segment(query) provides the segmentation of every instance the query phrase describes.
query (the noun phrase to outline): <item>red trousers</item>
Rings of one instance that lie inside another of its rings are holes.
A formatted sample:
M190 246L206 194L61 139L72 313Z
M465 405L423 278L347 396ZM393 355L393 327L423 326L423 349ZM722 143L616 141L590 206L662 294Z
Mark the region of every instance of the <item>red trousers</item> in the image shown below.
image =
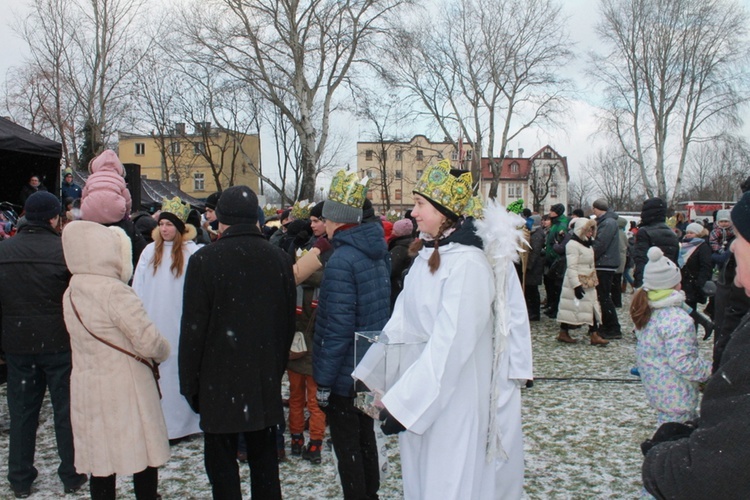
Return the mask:
M325 431L326 421L325 415L318 406L316 398L317 385L311 375L304 375L288 369L288 377L290 384L289 413L289 426L290 434L300 434L304 433L305 415L304 409L306 404L310 415L309 422L309 432L311 440L323 440Z

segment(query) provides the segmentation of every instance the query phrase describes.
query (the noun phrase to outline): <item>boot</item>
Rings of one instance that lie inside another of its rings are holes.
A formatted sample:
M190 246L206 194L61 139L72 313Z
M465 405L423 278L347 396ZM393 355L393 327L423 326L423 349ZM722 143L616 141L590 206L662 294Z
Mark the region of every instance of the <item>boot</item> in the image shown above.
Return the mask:
M621 293L626 293L627 291L627 281L624 281L621 285Z
M577 343L577 340L572 338L569 334L567 330L560 330L557 339L560 342L573 344Z
M321 454L322 440L310 440L307 447L303 449L302 454L302 458L309 461L314 464L321 464Z
M708 340L711 336L715 327L713 321L707 316L697 311L695 308L690 314L691 318L699 325L703 327L705 331L705 336L704 334L703 340Z
M609 341L604 339L595 331L591 333L590 338L590 344L592 345L599 346L603 346L608 345Z
M291 454L294 456L301 456L304 446L304 436L301 434L291 434Z

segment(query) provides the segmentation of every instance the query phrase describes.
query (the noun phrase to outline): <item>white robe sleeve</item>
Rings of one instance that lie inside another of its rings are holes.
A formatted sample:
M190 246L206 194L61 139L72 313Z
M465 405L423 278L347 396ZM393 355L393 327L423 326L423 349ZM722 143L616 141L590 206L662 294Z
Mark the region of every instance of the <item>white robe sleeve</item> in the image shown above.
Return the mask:
M473 358L478 341L492 329L491 307L494 296L493 276L488 264L482 266L477 259L468 258L450 270L447 278L443 281L441 302L430 337L419 357L381 400L390 413L410 431L419 434L424 433L447 406L451 404L464 365Z
M506 295L507 299L505 307L508 320L509 333L506 346L509 358L509 367L508 378L524 381L533 379L532 351L529 320L523 291L514 266L511 262L508 271L508 279Z

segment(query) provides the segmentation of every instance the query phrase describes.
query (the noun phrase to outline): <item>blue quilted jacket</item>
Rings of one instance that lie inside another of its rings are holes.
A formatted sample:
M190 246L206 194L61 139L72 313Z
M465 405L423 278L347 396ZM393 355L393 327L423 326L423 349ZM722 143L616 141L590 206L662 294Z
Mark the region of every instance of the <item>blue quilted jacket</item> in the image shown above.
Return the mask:
M382 226L378 223L373 222L342 230L334 234L331 242L335 250L325 267L323 280L321 286L316 320L313 351L313 377L319 386L331 388L333 393L342 396L354 396L352 374L355 365L354 331L381 330L389 319L390 313L390 260ZM357 353L360 357L365 353Z

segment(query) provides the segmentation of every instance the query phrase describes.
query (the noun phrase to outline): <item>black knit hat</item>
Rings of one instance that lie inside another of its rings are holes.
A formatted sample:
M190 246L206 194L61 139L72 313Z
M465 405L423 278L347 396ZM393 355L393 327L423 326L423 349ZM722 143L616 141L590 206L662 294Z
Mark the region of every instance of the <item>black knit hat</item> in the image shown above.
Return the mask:
M37 191L30 196L26 201L24 208L26 219L30 221L48 221L61 213L61 204L57 197L46 191Z
M215 192L207 197L204 203L205 207L205 208L213 210L215 210L222 193L220 192Z
M256 194L247 186L233 186L224 191L219 199L215 210L218 219L221 223L229 226L237 224L256 224L258 221L258 199Z
M652 197L643 202L641 213L641 223L645 225L655 222L663 222L666 218L667 206L665 201L658 197Z
M158 217L158 221L167 220L171 222L175 227L179 233L184 234L186 230L186 226L184 221L183 221L173 213L164 211L161 211Z
M551 206L550 211L551 212L553 212L559 216L563 215L565 212L565 207L563 204L559 203Z
M324 208L325 201L321 201L315 205L310 209L310 216L313 217L320 219L322 218L323 206Z
M750 191L744 193L742 197L733 208L731 212L731 221L734 227L735 231L739 233L746 241L750 241Z

